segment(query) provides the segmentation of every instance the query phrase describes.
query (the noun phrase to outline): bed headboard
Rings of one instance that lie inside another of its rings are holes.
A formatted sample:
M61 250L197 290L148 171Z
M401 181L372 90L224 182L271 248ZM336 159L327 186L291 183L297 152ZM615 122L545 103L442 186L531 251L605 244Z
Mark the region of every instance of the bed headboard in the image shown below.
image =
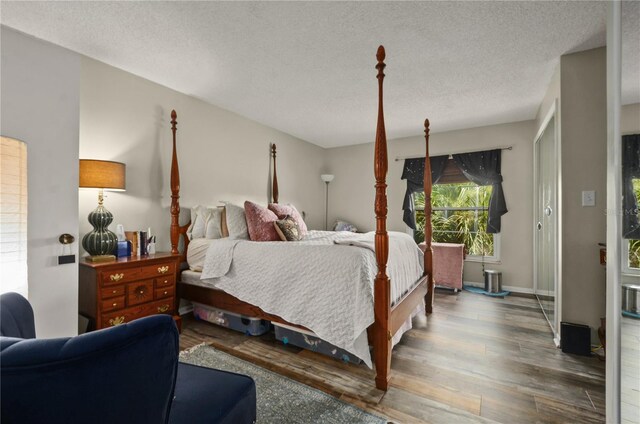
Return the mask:
M180 179L176 143L177 121L177 114L175 110L171 111L171 127L173 139L172 142L172 155L170 184L171 190L171 206L170 210L171 216L170 234L171 246L171 253L179 254L179 246L180 238L182 237L184 245L182 256L183 261L186 261L186 254L189 242L189 238L185 235L190 225L190 222L181 226L179 223L180 207L179 201L180 195ZM271 143L270 155L273 162L272 187L271 197L273 203L278 203L279 196L279 192L277 174L276 143Z

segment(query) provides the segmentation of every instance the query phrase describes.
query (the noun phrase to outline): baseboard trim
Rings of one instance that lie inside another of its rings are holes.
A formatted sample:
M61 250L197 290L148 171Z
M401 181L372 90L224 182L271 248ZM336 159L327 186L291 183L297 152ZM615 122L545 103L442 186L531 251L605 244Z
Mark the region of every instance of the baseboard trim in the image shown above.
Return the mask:
M514 286L509 286L503 285L502 288L504 290L516 293L530 294L533 295L534 293L533 289ZM484 284L482 283L468 281L464 281L463 283L464 285L468 285L473 287L477 287L484 288Z

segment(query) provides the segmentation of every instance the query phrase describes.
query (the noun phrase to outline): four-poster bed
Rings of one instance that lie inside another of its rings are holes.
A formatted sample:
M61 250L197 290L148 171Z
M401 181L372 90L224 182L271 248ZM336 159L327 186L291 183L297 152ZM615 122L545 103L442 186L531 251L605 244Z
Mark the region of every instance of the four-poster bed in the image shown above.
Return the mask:
M390 367L392 344L392 338L424 300L427 314L432 312L434 289L432 274L431 225L429 218L425 223L425 233L426 247L424 254L424 272L402 296L393 299L390 279L387 272L390 249L389 233L386 228L387 209L386 178L388 163L383 107L383 90L385 49L380 45L377 52L377 71L379 102L374 157L376 230L375 235L375 259L377 270L373 284L373 308L374 322L367 330L369 341L373 348L373 361L376 371L376 387L382 390L387 390L390 377ZM307 328L295 322L289 322L281 317L218 289L179 282L178 287L179 297L238 314L267 320L306 330ZM179 198L180 183L176 147L176 112L172 110L173 149L171 171L171 239L172 253L179 253L179 241L182 235L185 256L190 240L186 235L189 224L180 227L178 218L180 213ZM425 134L426 150L424 180L425 204L425 216L431 216L431 174L428 150L429 138L429 121L425 120ZM278 187L276 163L276 147L274 143L271 148L273 163L272 194L274 203L278 202Z

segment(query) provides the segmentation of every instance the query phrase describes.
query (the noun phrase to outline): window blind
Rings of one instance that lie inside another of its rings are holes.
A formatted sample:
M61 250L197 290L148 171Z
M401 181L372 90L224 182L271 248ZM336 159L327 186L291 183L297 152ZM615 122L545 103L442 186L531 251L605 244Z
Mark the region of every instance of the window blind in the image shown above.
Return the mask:
M14 291L26 296L28 291L27 268L27 148L25 142L5 137L0 137L0 269L0 293Z

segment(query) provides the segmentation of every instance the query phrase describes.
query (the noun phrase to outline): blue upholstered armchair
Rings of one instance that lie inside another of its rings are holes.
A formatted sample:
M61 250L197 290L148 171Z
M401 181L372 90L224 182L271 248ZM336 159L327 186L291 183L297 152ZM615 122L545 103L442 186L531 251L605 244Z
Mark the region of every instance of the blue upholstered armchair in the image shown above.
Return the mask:
M253 423L256 418L256 385L250 377L216 370L178 363L178 332L172 318L166 315L158 315L137 320L123 325L70 338L35 339L33 311L27 300L15 293L0 295L0 422L5 423L193 423Z

